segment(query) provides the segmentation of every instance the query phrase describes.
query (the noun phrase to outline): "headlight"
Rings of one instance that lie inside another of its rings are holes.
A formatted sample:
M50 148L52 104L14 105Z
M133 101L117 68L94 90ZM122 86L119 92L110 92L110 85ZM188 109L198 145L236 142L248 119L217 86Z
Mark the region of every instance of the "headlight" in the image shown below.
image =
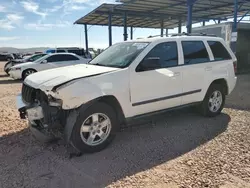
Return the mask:
M9 70L13 71L17 70L21 70L21 68L19 67L17 68L12 68Z
M61 107L63 102L62 101L61 99L57 99L50 95L48 95L48 102L50 106L54 106Z

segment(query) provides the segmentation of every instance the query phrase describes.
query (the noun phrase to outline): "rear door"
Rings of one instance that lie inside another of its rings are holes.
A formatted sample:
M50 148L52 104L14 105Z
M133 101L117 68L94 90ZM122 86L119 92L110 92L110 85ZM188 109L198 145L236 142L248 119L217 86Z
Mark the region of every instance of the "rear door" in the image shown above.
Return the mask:
M68 54L57 54L52 57L50 58L52 59L48 58L48 63L52 64L51 65L51 66L56 67L60 67L72 65L76 64L79 59L72 55Z
M236 69L237 67L237 62L236 58L233 53L234 52L229 53L230 51L230 49L228 49L223 41L209 40L207 42L209 47L211 51L212 56L212 60L211 64L213 68L211 72L211 76L207 77L207 81L211 83L213 80L222 78L233 79L227 83L234 83Z
M205 86L207 85L205 80L206 74L210 74L212 70L212 68L210 60L210 56L207 49L206 43L203 42L205 41L199 40L188 40L188 38L182 40L181 43L183 54L183 60L184 58L182 73L183 71L183 94L182 103L183 105L195 102L202 101L203 99L203 95Z

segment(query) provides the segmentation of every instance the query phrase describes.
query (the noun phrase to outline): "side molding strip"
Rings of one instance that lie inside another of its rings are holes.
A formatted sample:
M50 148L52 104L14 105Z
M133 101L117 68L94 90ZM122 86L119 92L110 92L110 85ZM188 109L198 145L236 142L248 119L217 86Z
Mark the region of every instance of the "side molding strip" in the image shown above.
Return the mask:
M202 91L203 90L200 89L196 90L187 92L174 95L164 97L155 99L147 100L148 101L143 101L131 104L133 105L131 106L137 106L146 104L151 103L152 103L164 100L175 98L187 95L192 95L190 94L198 93Z

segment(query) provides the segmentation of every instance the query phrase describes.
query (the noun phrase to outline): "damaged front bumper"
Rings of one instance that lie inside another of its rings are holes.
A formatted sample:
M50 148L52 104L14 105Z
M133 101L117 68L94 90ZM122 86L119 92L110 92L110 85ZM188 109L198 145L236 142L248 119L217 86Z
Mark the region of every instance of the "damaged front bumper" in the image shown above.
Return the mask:
M41 106L25 106L27 105L23 102L21 94L19 94L16 98L16 102L17 108L19 112L21 120L22 119L26 119L26 115L28 119L28 120L32 122L32 121L39 120L44 118L43 110Z
M53 136L56 139L62 137L63 130L64 126L64 119L67 118L67 113L58 107L53 106L49 106L46 102L30 104L26 104L23 102L21 94L19 94L16 98L16 105L20 115L21 120L22 119L28 119L28 123L32 133L37 137L39 141L45 142L45 140L49 141L53 140Z

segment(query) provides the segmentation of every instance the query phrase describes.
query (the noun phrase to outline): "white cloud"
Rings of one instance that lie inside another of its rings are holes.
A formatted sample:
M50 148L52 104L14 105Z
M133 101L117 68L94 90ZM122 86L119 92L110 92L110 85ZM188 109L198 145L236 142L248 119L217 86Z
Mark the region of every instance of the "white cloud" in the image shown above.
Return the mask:
M90 2L90 0L68 0L72 3L86 3Z
M46 14L48 13L39 11L39 4L30 0L28 1L22 1L21 3L25 10L29 12L31 12L35 14L39 15L43 17L45 17L48 15Z
M6 12L6 7L5 7L1 5L0 6L0 12Z
M73 10L82 10L86 8L87 7L82 6L78 6L74 5L70 8Z
M57 5L49 9L47 9L47 12L54 13L52 12L56 12L62 8L63 8L63 5Z
M17 37L15 36L13 37L0 37L0 41L10 41L19 39L21 37Z
M77 4L88 3L95 4L98 5L96 4L109 3L116 3L116 1L114 0L94 0L96 1L90 0L66 0L69 1L72 3L79 3Z
M12 14L7 14L5 18L4 19L0 19L0 28L2 29L11 30L15 28L17 24L18 26L22 21L24 18L24 17L18 14L14 14L14 13Z
M10 20L5 19L1 19L0 22L0 28L2 29L11 30L15 28L15 26L12 26L14 25L10 22L8 21Z
M6 16L8 20L12 23L14 23L18 24L25 18L23 16L16 14L7 14L7 16Z
M51 24L53 23L43 23L37 22L39 23L29 23L25 25L26 30L27 29L38 30L50 30L54 28L61 28L66 27L70 25L70 22L58 22Z

